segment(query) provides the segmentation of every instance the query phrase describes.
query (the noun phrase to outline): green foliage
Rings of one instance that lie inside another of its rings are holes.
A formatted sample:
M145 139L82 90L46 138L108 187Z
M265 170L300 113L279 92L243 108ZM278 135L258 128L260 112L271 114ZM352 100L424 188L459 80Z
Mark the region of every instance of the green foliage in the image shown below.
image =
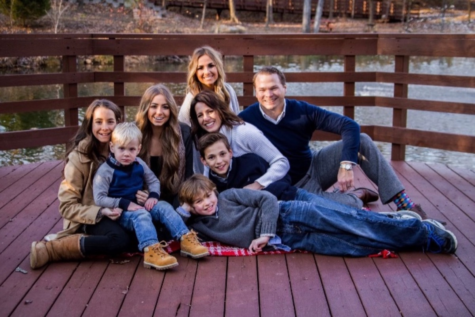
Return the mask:
M45 15L51 9L50 0L0 0L0 12L11 18L16 23L24 25L28 22L35 20Z

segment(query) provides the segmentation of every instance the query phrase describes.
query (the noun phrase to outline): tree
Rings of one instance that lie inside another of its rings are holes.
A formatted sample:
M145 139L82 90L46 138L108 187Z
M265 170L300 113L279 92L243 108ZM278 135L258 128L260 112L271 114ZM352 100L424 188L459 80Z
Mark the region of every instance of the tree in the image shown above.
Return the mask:
M51 0L51 8L49 12L48 10L47 16L52 22L53 23L54 31L55 35L57 33L60 20L63 13L69 8L69 4L63 6L63 0Z
M25 25L29 22L37 19L45 15L49 11L50 7L50 0L0 0L0 12L10 17L12 21L20 24Z
M266 11L266 26L267 28L270 23L274 23L273 18L273 0L267 0Z
M303 13L302 28L302 32L304 33L308 33L310 32L310 28L311 10L311 0L304 0Z
M234 0L229 0L229 7L230 17L230 21L235 23L239 23L239 21L236 15L235 4L234 5Z
M313 31L315 33L319 33L320 22L321 20L323 9L324 0L318 0L318 2L315 15Z

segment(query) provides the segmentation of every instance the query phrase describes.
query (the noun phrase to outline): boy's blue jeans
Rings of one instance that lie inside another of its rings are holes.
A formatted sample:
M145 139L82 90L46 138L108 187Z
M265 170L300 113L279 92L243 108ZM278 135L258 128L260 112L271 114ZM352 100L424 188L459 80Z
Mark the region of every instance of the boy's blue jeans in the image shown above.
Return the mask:
M379 252L384 249L398 251L411 248L422 247L427 243L428 234L423 224L418 219L403 220L395 219L373 212L358 210L299 189L295 201L279 202L280 214L278 222L277 233L282 238L282 243L294 249L299 249L321 254L343 256L365 256Z
M159 201L152 209L149 213L146 209L142 209L135 211L125 211L118 220L119 224L127 230L131 231L135 231L139 243L138 247L141 252L146 247L158 243L158 239L156 230L152 222L160 222L167 228L174 239L179 240L181 236L190 232L179 215L178 215L170 204L164 201Z

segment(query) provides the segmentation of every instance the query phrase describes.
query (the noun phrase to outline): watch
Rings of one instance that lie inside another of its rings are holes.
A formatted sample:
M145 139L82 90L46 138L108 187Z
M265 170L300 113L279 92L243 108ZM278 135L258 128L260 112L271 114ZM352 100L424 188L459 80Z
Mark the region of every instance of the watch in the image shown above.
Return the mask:
M340 168L342 168L348 171L351 170L352 170L352 164L346 163L342 163L340 166Z

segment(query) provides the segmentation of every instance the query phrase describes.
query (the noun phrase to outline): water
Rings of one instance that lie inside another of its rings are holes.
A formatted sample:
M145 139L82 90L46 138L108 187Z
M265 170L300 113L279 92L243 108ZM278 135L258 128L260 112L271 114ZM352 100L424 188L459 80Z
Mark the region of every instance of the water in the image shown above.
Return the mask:
M473 116L456 114L409 110L407 128L470 135L475 135L475 121ZM284 71L293 72L343 72L343 58L339 56L277 56L273 57L255 57L255 70L264 65L275 65ZM0 115L0 132L47 128L65 125L62 111L38 112ZM443 74L470 76L475 58L441 58L413 57L410 62L410 73ZM438 162L471 169L475 166L475 154L463 153L408 146L406 152L406 161ZM475 89L411 85L408 90L410 99L449 101L472 103L475 99ZM62 158L65 150L63 144L30 149L20 149L0 152L0 166L21 164ZM62 85L46 85L39 87L16 87L0 88L0 102L20 100L47 99L61 98L63 96ZM316 96L343 96L343 83L288 83L287 95ZM355 120L362 125L373 125L392 126L392 109L379 107L356 107ZM381 71L392 72L394 68L394 58L389 56L358 56L356 62L356 71ZM135 64L127 67L126 71L186 71L187 65L158 61L151 57L148 64ZM393 88L390 83L356 83L356 95L367 96L393 96ZM101 95L107 97L113 95L113 85L106 83L94 83L92 84L78 84L79 96L88 96ZM126 95L140 96L152 83L130 83L125 85ZM243 70L241 57L228 56L225 61L225 68L227 72ZM177 95L183 95L186 88L185 84L164 83ZM112 66L101 66L97 67L83 66L83 71L110 71ZM376 142L385 157L390 157L390 144ZM136 107L126 107L127 117L131 121L135 115ZM328 144L328 142L312 142L312 147L319 149ZM242 95L242 84L232 84L238 95ZM342 114L342 107L323 107ZM48 69L41 72L59 72L59 69ZM84 113L84 109L80 109L80 121Z

